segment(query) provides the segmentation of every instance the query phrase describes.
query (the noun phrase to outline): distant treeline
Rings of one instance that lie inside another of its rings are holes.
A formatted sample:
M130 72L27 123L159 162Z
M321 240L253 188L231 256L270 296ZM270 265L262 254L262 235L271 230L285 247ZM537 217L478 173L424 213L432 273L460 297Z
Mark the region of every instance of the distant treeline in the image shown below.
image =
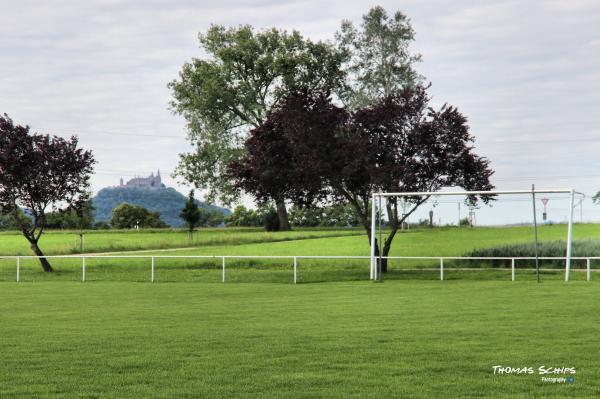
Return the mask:
M112 209L110 221L95 221L93 204L89 201L79 214L73 210L52 212L47 214L46 228L53 229L124 229L147 228L166 228L171 226L165 222L158 211L150 211L143 207L123 202ZM351 206L337 204L332 206L312 207L306 207L292 206L289 211L290 221L295 227L354 227L360 224L358 216ZM221 226L244 227L265 227L268 231L275 228L270 224L276 224L276 211L270 206L261 206L256 209L251 209L241 205L235 208L231 215L226 216L217 208L199 208L202 213L201 221L198 227L214 227ZM17 230L18 226L13 216L3 214L0 218L0 230ZM27 211L18 210L20 217L27 218Z

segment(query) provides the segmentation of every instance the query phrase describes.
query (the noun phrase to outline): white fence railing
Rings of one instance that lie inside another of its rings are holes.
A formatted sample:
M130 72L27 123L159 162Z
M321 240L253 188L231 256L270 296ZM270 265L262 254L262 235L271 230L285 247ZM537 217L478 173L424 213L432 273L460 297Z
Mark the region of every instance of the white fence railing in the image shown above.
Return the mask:
M86 259L148 259L150 263L150 281L155 282L155 259L221 259L221 281L225 283L226 259L287 259L293 262L293 283L297 284L297 274L298 260L307 259L354 260L366 260L372 258L368 256L320 256L300 255L296 256L290 255L196 255L60 255L38 256L29 255L15 256L0 255L0 259L14 259L16 263L16 281L20 282L21 272L21 260L45 258L50 259L81 259L82 281L86 282ZM516 275L516 260L535 260L535 257L475 257L453 256L387 256L376 259L417 260L439 260L439 266L440 280L444 280L444 260L479 260L486 261L503 260L511 262L511 281L515 281ZM591 261L600 259L600 257L589 256L591 257L571 257L572 260L586 260L586 280L591 281ZM565 257L538 257L537 260L565 260ZM461 268L452 268L452 270L473 270ZM476 270L486 270L486 268L476 268ZM500 268L490 268L496 271ZM430 269L416 269L420 270L432 270Z

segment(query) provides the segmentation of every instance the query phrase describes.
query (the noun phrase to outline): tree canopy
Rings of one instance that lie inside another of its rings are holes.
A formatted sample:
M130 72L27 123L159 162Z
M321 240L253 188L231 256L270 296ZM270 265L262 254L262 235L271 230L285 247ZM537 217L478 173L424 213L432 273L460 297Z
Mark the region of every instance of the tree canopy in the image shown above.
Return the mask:
M321 138L327 134L326 130L336 129L343 124L346 114L342 109L332 104L328 93L319 92L315 95L305 89L291 93L280 101L268 115L267 119L256 128L251 130L250 137L245 141L246 154L239 160L235 160L230 163L228 171L237 181L237 185L241 190L250 193L262 203L272 199L281 199L292 198L299 203L309 203L316 197L324 194L321 166L327 166L325 161L333 148L323 145ZM306 167L301 163L306 161L311 162L310 167Z
M424 87L418 86L414 88L407 88L383 98L373 106L361 108L354 112L349 120L345 134L339 143L335 168L338 172L331 173L330 185L335 193L354 205L361 217L365 228L370 237L369 200L373 192L404 192L437 191L445 187L460 187L466 190L493 190L490 178L493 173L488 160L477 155L472 144L474 140L470 133L466 118L454 107L446 105L436 111L429 107L429 98ZM399 212L400 202L399 198L388 198L385 203L390 225L390 233L378 249L384 256L388 255L395 235L402 222L429 198L426 197L406 198L409 207L406 213ZM480 197L487 203L491 197ZM470 201L474 203L478 199L471 196Z
M66 139L55 136L31 133L28 126L15 125L5 113L0 119L0 209L3 214L12 214L25 238L30 242L33 252L40 257L40 262L44 270L48 272L52 271L52 267L39 247L38 242L47 224L47 211L51 209L70 208L87 199L90 177L95 162L91 152L78 147L77 137ZM19 216L20 208L26 209L30 217L26 219Z
M316 42L305 38L298 32L275 29L257 30L248 25L233 27L213 25L198 37L206 57L195 58L183 65L178 78L169 84L173 97L170 108L186 118L189 140L195 150L180 155L180 162L174 174L197 187L207 191L207 199L213 202L217 199L226 204L237 201L242 193L241 186L233 181L226 170L232 161L240 160L245 154L245 142L251 130L259 127L276 104L287 95L302 88L314 91L330 90L352 109L374 103L380 97L405 87L413 87L422 80L412 66L421 59L419 54L410 54L409 47L416 36L408 18L399 11L390 15L381 7L372 7L358 28L348 21L343 21L337 34L335 46L325 42ZM285 198L270 198L275 201L282 229L288 228Z
M80 229L80 230L93 228L94 224L94 209L91 200L85 200L71 207L47 214L46 219L46 228L63 229Z
M319 226L326 227L352 227L360 225L360 220L354 208L349 204L341 202L342 203L335 203L329 206L304 205L304 206L293 205L290 210L290 221L294 226L313 227Z
M160 211L152 212L143 207L129 204L127 203L122 203L113 209L112 216L110 223L112 227L119 229L150 228L159 228L170 227L160 218Z
M180 218L185 221L188 228L189 239L191 243L193 239L193 232L195 228L201 224L203 216L205 224L209 216L202 213L194 197L194 190L190 190L188 197L188 199L185 204L180 213Z
M461 187L468 190L489 190L493 188L489 179L493 172L489 166L489 161L475 154L466 118L454 107L445 105L437 111L429 107L429 98L424 87L418 86L397 91L381 99L374 105L348 112L334 105L327 93L316 93L305 90L290 94L247 141L247 154L239 163L232 163L231 169L244 189L253 191L258 198L273 194L274 190L283 190L297 204L326 199L334 202L351 204L370 238L370 198L374 192L401 192L436 191L444 187ZM408 213L399 212L399 198L388 198L386 205L391 230L382 246L376 249L387 256L395 235L402 222L428 198L416 197L405 200L410 205ZM282 148L286 148L284 157L278 157ZM277 170L284 176L280 182ZM472 197L470 202L476 202L478 198ZM481 197L486 203L490 197Z
M343 20L340 30L336 34L337 45L345 52L347 61L344 65L344 69L347 73L348 81L342 88L346 90L339 93L341 98L352 108L374 104L379 98L387 96L398 90L415 86L421 82L422 78L414 68L414 64L421 60L421 56L417 54L411 54L409 47L415 39L415 32L407 16L399 11L390 16L385 9L380 6L375 6L364 15L359 28L355 27L351 21Z
M259 127L273 104L291 91L299 87L320 88L337 87L343 83L343 73L341 67L343 54L330 45L322 42L314 42L303 37L296 31L291 32L275 29L257 31L248 25L230 28L213 24L205 34L199 34L200 45L209 57L202 59L194 59L183 66L179 78L169 84L173 96L172 107L174 111L184 116L187 122L189 139L195 147L195 152L181 155L181 161L176 173L199 188L208 189L208 200L220 199L226 203L238 198L239 193L225 176L225 170L230 161L237 159L244 153L243 144L250 128Z
M188 199L185 204L180 213L180 218L184 220L189 229L192 230L200 224L201 219L202 215L201 215L195 198L194 197L194 190L191 190L188 196Z
M226 217L225 222L228 226L243 227L256 227L262 225L262 219L260 214L253 209L249 209L242 205L237 205L230 216Z

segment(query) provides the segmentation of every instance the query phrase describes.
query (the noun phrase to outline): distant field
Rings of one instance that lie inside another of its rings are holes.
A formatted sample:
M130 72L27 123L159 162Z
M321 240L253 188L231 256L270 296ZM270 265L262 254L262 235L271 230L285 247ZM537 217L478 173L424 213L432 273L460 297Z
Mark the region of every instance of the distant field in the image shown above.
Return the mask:
M300 228L287 232L266 232L260 228L212 228L198 230L194 236L194 242L190 245L186 230L147 230L135 231L131 230L87 231L85 235L85 253L112 252L181 248L190 248L191 253L199 253L224 254L223 250L231 250L238 254L238 250L253 252L254 249L265 249L285 252L296 248L301 255L312 251L319 255L369 255L368 242L364 230L360 228L346 229ZM490 227L462 228L450 227L429 229L423 228L400 232L395 239L393 249L394 254L410 256L441 255L446 256L461 255L470 250L477 248L484 248L513 243L533 242L533 229L529 227ZM78 253L78 233L73 231L49 231L43 235L40 245L47 254L67 254ZM0 255L31 255L27 241L18 232L1 232L0 237ZM548 225L539 227L539 240L559 240L566 238L566 225ZM600 238L600 224L575 224L574 229L574 239L591 238ZM250 244L272 243L273 242L287 242L272 248L250 245L237 250L233 247ZM317 240L306 243L300 240L332 237L353 237L347 240Z
M190 247L199 247L221 245L227 246L254 243L293 240L324 237L332 237L363 234L363 230L357 229L314 229L306 228L285 232L266 232L261 228L206 228L195 231L193 243L189 242L187 231L181 229L131 230L96 230L86 231L84 237L85 246L83 252L113 252ZM79 236L77 231L47 231L40 240L40 246L47 255L56 254L70 254L79 253ZM0 232L0 255L30 255L29 243L17 232Z
M136 256L233 255L268 255L291 256L331 255L368 256L369 248L366 236L360 229L321 230L300 229L289 232L267 233L257 229L206 229L196 233L197 247L174 250L163 250L169 248L184 247L187 242L186 232L180 231L132 232L94 232L87 235L88 245L111 252L117 247L129 247L136 250L147 248L144 252L128 253ZM391 255L404 256L460 256L474 249L513 243L532 243L533 230L529 227L483 227L479 228L455 228L417 229L397 234ZM221 259L157 259L155 261L155 277L158 282L179 281L216 282L221 280ZM291 260L227 259L226 280L244 282L290 282L293 275ZM360 280L368 278L368 260L302 260L298 264L298 282ZM88 280L148 281L150 276L150 259L95 259L89 258L86 263ZM22 281L55 280L80 280L82 272L80 259L52 259L57 273L46 275L42 273L36 260L21 260ZM406 269L423 269L440 267L438 260L392 260L386 279L406 278ZM48 253L68 253L69 246L61 245L61 241L74 239L76 234L52 232L42 244ZM566 225L541 226L539 235L542 241L564 239ZM575 239L600 238L600 225L584 224L574 227ZM0 280L15 281L15 260L0 260ZM505 270L487 272L471 272L468 278L505 279L509 276ZM472 261L445 261L445 268L486 266ZM414 278L437 278L437 271L424 271L419 274L410 274ZM517 279L531 278L531 271L518 270ZM8 238L15 243L24 240L16 235L4 234L0 239ZM533 262L521 261L516 265L518 269L533 267ZM445 277L451 279L465 274L450 271ZM11 254L8 244L3 241L4 254ZM583 267L583 262L573 262L574 268ZM559 270L546 278L559 278ZM16 253L29 254L26 247ZM542 267L549 267L553 265L542 262ZM599 263L591 266L595 269L600 268ZM572 278L582 278L581 273Z
M84 284L67 282L30 284L2 283L0 291L0 397L5 398L258 398L483 398L562 397L595 398L600 396L600 348L597 337L600 314L595 305L600 299L599 282L573 284L491 281L390 281L380 284L365 282L310 284L294 286L278 284L144 284L108 282ZM556 384L543 382L537 373L538 367L575 367L574 383ZM534 375L493 375L492 366L533 367Z

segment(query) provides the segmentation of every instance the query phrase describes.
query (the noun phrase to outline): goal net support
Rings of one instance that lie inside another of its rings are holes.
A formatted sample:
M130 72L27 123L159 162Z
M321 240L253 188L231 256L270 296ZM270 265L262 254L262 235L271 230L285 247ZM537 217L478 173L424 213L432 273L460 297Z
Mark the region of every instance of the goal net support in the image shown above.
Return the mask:
M572 252L572 236L574 201L576 195L585 195L572 189L559 189L541 190L533 189L531 190L489 191L451 191L429 192L387 192L373 193L372 198L371 231L370 244L370 278L373 280L380 280L382 276L381 267L383 258L382 251L382 236L381 215L384 211L381 201L391 197L397 198L418 197L457 196L476 196L487 195L491 196L513 194L529 195L533 197L534 201L533 215L532 219L535 220L535 194L569 194L568 223L566 241L565 268L565 282L569 281L570 275ZM378 242L380 249L376 256L376 242ZM378 228L380 236L378 240L376 240Z

